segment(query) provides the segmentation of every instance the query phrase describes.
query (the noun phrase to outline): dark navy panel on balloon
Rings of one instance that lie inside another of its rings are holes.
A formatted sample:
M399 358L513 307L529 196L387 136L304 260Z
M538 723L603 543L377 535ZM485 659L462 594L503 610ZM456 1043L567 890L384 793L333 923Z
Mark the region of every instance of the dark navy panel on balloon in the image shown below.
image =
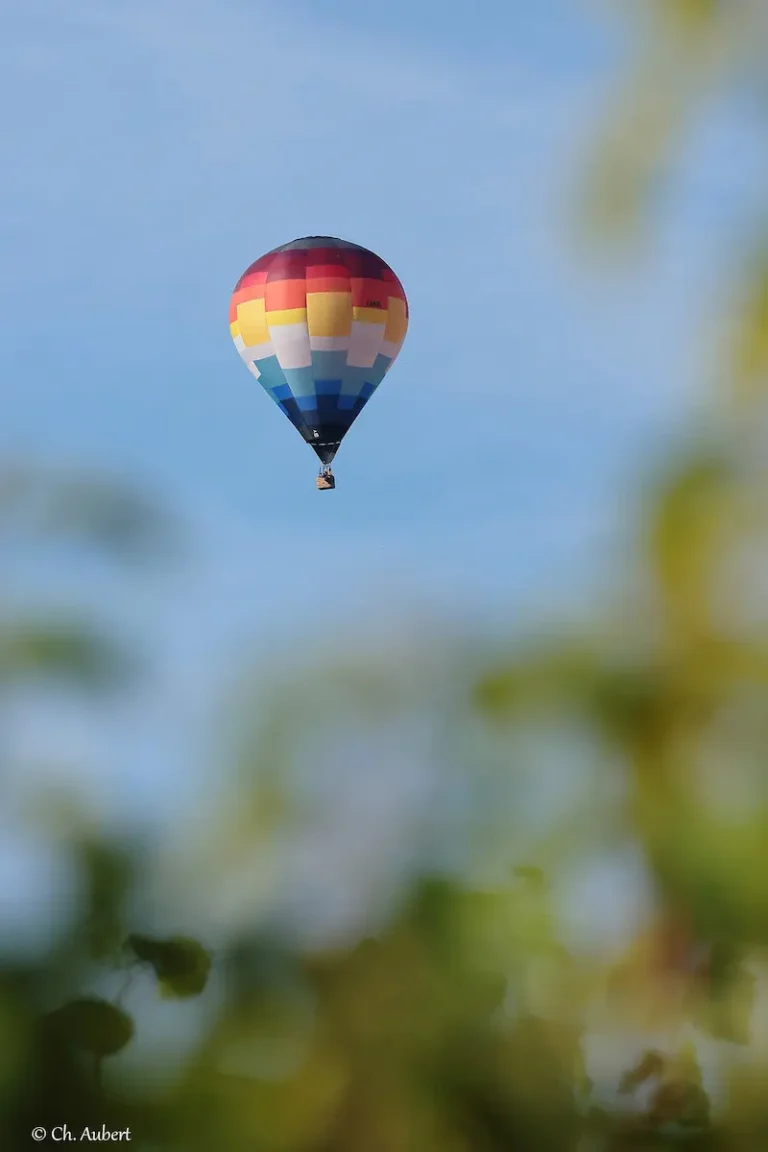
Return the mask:
M296 249L303 250L321 248L334 248L355 250L361 247L353 243L336 238L321 236L314 236L295 240L274 250L276 252L292 250Z
M338 395L318 395L316 405L321 421L325 423L344 423L348 427L350 423L346 413L340 412L338 405Z
M294 425L301 430L306 427L304 415L300 410L295 399L292 396L280 401L280 407L285 413Z

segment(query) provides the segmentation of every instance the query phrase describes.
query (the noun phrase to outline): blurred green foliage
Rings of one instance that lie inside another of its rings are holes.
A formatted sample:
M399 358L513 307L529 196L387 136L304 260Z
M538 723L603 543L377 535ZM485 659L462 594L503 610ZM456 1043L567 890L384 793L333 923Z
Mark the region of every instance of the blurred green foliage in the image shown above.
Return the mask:
M387 734L426 714L444 759L426 818L391 845L391 856L411 862L386 908L371 892L367 926L318 945L248 904L219 931L215 948L180 931L173 902L163 906L163 932L148 931L146 906L158 855L145 842L121 840L75 813L57 843L80 883L53 942L24 957L0 939L0 1120L3 1150L30 1147L32 1127L129 1129L138 1148L282 1152L609 1152L669 1147L746 1152L768 1148L766 1027L759 1003L768 946L768 622L764 608L765 478L759 406L768 371L768 296L765 257L757 255L733 295L739 301L722 350L721 404L715 427L681 449L650 485L637 524L637 571L580 628L520 643L479 670L459 654L433 674L368 654L287 684L260 705L246 691L229 796L222 785L221 813L205 812L213 846L191 829L189 886L211 904L236 888L244 871L267 891L281 882L275 857L328 815L319 794L340 787L318 767L306 744L355 728L356 747L374 759ZM764 0L647 0L622 7L635 21L636 55L590 171L589 216L602 236L623 234L643 217L699 109L716 86L759 73ZM127 560L163 549L167 526L141 500L97 481L15 467L0 475L0 546L69 541ZM0 618L0 693L52 680L88 692L124 686L135 666L115 641L91 624L32 616ZM591 948L566 947L561 894L585 862L610 867L609 849L618 842L638 849L652 899L625 949L596 940ZM536 831L525 783L541 732L566 734L554 754L563 779L588 752L583 796ZM494 886L480 876L497 804L480 789L480 747L493 749L515 789L506 837L508 872ZM170 1076L150 1024L174 1001L198 1026ZM426 846L474 825L455 867L437 867ZM618 1039L609 1068L591 1069L590 1042ZM705 1054L720 1091L715 1101L705 1085ZM454 756L467 787L456 804ZM125 1059L148 1034L138 1066ZM367 894L366 878L350 874L347 882ZM451 684L447 704L436 681Z

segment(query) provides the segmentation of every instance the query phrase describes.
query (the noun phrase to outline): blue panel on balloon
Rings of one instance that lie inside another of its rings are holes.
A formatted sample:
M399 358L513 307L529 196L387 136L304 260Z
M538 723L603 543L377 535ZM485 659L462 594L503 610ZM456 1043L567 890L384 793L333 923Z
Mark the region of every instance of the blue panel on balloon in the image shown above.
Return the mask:
M378 354L373 366L367 371L367 379L376 385L380 384L384 378L386 372L392 361L390 357Z
M348 353L344 351L319 351L313 350L311 354L312 358L312 371L316 379L343 379L344 373L347 367L347 359Z
M341 403L343 400L354 399L359 395L364 385L371 377L371 368L360 367L356 366L348 366L344 372L342 390L339 407L349 407L348 402Z
M260 374L259 379L259 383L267 390L273 389L285 384L285 377L276 356L269 356L255 363Z
M342 383L341 379L316 379L314 383L316 396L330 396L337 397L341 391Z
M302 368L284 368L283 373L285 381L289 386L294 397L298 399L300 397L305 397L314 395L315 389L315 379L312 367L304 367Z

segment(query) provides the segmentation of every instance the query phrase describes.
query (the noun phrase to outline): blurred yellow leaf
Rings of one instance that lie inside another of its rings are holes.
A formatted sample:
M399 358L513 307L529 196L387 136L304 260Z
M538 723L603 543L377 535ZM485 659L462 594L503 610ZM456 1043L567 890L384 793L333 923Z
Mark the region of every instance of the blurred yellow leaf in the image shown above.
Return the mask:
M744 292L744 298L734 323L729 367L732 363L734 393L737 400L748 402L762 397L768 384L768 257L763 256L755 263Z
M661 484L653 502L648 525L648 542L651 560L661 596L661 604L674 641L680 633L689 637L711 634L716 628L715 600L716 582L724 556L729 555L743 521L743 509L732 465L725 459L714 455L700 454L673 471Z

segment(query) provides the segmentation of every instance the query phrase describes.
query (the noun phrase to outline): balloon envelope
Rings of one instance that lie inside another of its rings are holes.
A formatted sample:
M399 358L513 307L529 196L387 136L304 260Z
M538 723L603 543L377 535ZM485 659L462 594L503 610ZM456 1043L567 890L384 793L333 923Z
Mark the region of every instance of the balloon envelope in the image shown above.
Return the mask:
M239 353L256 378L326 465L330 463L349 428L380 384L401 348L408 326L408 305L402 285L390 267L379 256L353 243L330 237L309 237L293 241L266 254L249 267L237 283L230 303L230 330Z

